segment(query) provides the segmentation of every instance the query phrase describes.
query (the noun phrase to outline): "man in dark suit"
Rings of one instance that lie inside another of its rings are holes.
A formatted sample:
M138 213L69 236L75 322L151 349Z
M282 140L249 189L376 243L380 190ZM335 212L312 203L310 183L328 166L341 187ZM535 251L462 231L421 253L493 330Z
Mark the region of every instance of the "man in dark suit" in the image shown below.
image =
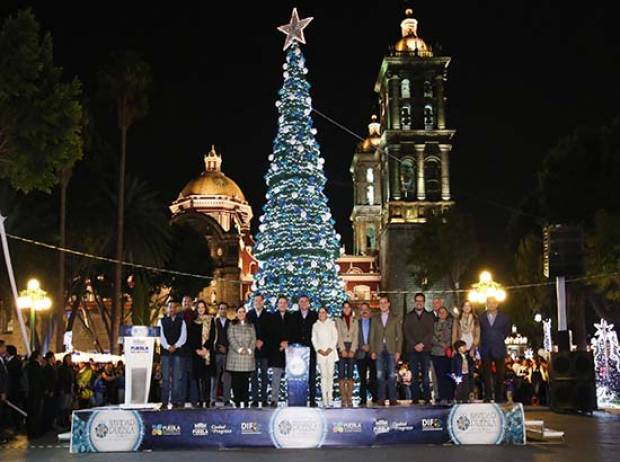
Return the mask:
M8 408L6 404L7 396L9 385L9 376L7 367L5 362L6 348L4 340L0 340L0 444L4 444L8 442L8 438L4 435L4 428L8 421Z
M312 330L314 323L318 320L318 316L317 312L310 309L310 299L306 296L301 296L298 300L299 310L293 313L295 329L295 335L294 342L306 346L310 348L309 375L309 401L310 407L316 407L316 353L312 344Z
M499 304L495 298L489 297L486 304L487 310L480 317L480 342L479 351L482 363L482 372L484 383L484 401L489 403L493 398L493 392L492 379L494 380L495 390L494 400L499 403L504 402L505 360L507 353L505 339L510 335L511 329L511 322L508 316L504 313L498 310ZM495 363L496 374L493 378L492 372L492 364Z
M276 408L279 398L279 393L281 381L285 366L285 351L289 343L293 343L295 332L295 325L291 314L288 310L288 299L281 295L277 301L277 311L271 315L269 326L269 336L270 344L268 365L272 369L271 396L271 405Z
M414 298L415 303L414 309L405 317L403 328L405 345L412 376L411 386L412 396L412 402L415 403L421 400L425 402L430 402L431 394L430 394L429 371L431 363L431 344L433 339L434 331L435 318L433 314L425 310L425 295L422 293L416 293ZM420 398L420 376L422 380L422 398Z
M254 308L248 312L247 317L249 321L255 326L256 336L256 341L255 358L256 368L251 378L252 396L252 401L255 408L260 401L264 407L267 405L268 366L270 341L269 340L269 332L270 315L264 307L264 296L258 292L254 297ZM259 392L259 377L260 379L260 395Z
M13 345L7 345L6 349L7 353L5 357L5 362L8 372L8 384L7 399L13 404L22 409L24 408L24 401L25 395L24 384L22 379L23 375L23 362L17 354L17 348ZM24 417L18 412L11 409L11 424L15 431L20 431L24 423Z
M376 372L375 361L371 360L370 345L372 323L370 307L367 303L362 303L359 308L360 318L358 321L359 325L359 330L358 349L355 356L360 380L360 407L366 407L368 396L368 390L374 403L377 399L376 378Z
M231 402L231 377L230 373L226 371L226 360L229 346L228 337L228 330L230 325L230 321L227 317L228 311L228 304L223 302L218 305L218 312L217 316L213 321L215 324L215 332L213 348L211 349L215 354L215 376L212 382L211 395L212 405L217 399L217 393L220 380L222 384L222 402L227 405Z

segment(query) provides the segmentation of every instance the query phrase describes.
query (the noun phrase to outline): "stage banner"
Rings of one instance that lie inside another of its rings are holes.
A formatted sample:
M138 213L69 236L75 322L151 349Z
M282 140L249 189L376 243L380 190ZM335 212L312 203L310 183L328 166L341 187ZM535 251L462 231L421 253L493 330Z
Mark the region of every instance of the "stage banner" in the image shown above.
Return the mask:
M288 406L306 406L308 401L309 388L308 384L309 376L310 352L310 348L299 344L290 344L285 352L286 358L286 374L288 398Z
M525 444L525 436L523 409L521 405L463 404L453 406L411 406L379 408L330 409L291 407L272 409L186 409L164 410L105 408L77 411L73 413L70 451L74 453L93 452L126 452L146 450L265 447L278 448L301 448L387 446L403 444Z

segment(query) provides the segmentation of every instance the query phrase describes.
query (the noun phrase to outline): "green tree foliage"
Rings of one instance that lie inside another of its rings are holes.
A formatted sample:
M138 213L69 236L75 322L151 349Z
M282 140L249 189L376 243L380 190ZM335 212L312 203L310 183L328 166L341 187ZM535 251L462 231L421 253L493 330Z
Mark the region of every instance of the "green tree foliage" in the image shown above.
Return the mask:
M419 234L410 249L409 262L413 270L412 274L417 285L425 289L429 288L444 280L452 290L458 289L462 278L470 268L472 263L479 253L479 248L476 238L472 217L456 208L453 208L443 214L429 217L427 223L420 227Z
M26 9L5 21L0 32L0 177L8 179L15 188L26 192L37 190L48 192L59 180L59 172L70 167L82 157L82 143L81 132L82 126L81 85L77 77L67 84L61 81L62 69L53 64L52 36L48 33L42 33L32 13Z
M609 276L591 280L598 292L604 294L608 300L616 304L620 303L620 214L614 214L600 209L595 216L593 229L586 238L587 248L586 269L588 274L608 274Z

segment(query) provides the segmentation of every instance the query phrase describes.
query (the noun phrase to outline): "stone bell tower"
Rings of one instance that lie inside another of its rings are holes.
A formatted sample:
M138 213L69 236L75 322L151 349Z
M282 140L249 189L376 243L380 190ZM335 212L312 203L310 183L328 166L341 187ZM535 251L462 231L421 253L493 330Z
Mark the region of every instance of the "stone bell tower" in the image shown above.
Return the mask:
M445 109L445 86L450 57L436 55L418 33L418 21L412 17L412 10L408 9L405 18L401 23L401 37L384 57L374 89L379 96L381 137L378 147L381 166L381 215L380 256L383 290L416 290L410 276L409 249L419 229L431 215L441 213L452 205L450 188L449 161L454 130L447 128ZM401 297L393 297L393 305L403 302Z

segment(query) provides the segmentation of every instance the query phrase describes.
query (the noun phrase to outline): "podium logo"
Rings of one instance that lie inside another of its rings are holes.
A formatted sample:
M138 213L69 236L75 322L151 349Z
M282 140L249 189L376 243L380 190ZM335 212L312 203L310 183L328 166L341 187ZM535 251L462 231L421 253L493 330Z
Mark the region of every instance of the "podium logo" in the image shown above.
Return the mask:
M302 356L298 355L292 355L288 357L292 360L287 362L287 372L290 376L295 377L300 377L305 375L307 371L307 366L306 362Z
M134 337L148 337L149 332L149 328L146 326L132 326L131 331L131 336Z
M290 407L278 409L273 415L270 424L270 434L273 444L279 448L316 448L321 446L324 440L327 428L325 420L321 410L313 408Z
M134 451L138 449L142 441L144 432L142 421L138 413L134 411L120 410L103 410L99 411L94 411L87 422L88 441L95 452L111 452L115 451L122 452Z
M503 440L505 429L505 423L504 414L500 407L496 404L486 403L482 404L469 404L457 405L452 408L448 420L448 428L450 436L455 444L500 444Z

